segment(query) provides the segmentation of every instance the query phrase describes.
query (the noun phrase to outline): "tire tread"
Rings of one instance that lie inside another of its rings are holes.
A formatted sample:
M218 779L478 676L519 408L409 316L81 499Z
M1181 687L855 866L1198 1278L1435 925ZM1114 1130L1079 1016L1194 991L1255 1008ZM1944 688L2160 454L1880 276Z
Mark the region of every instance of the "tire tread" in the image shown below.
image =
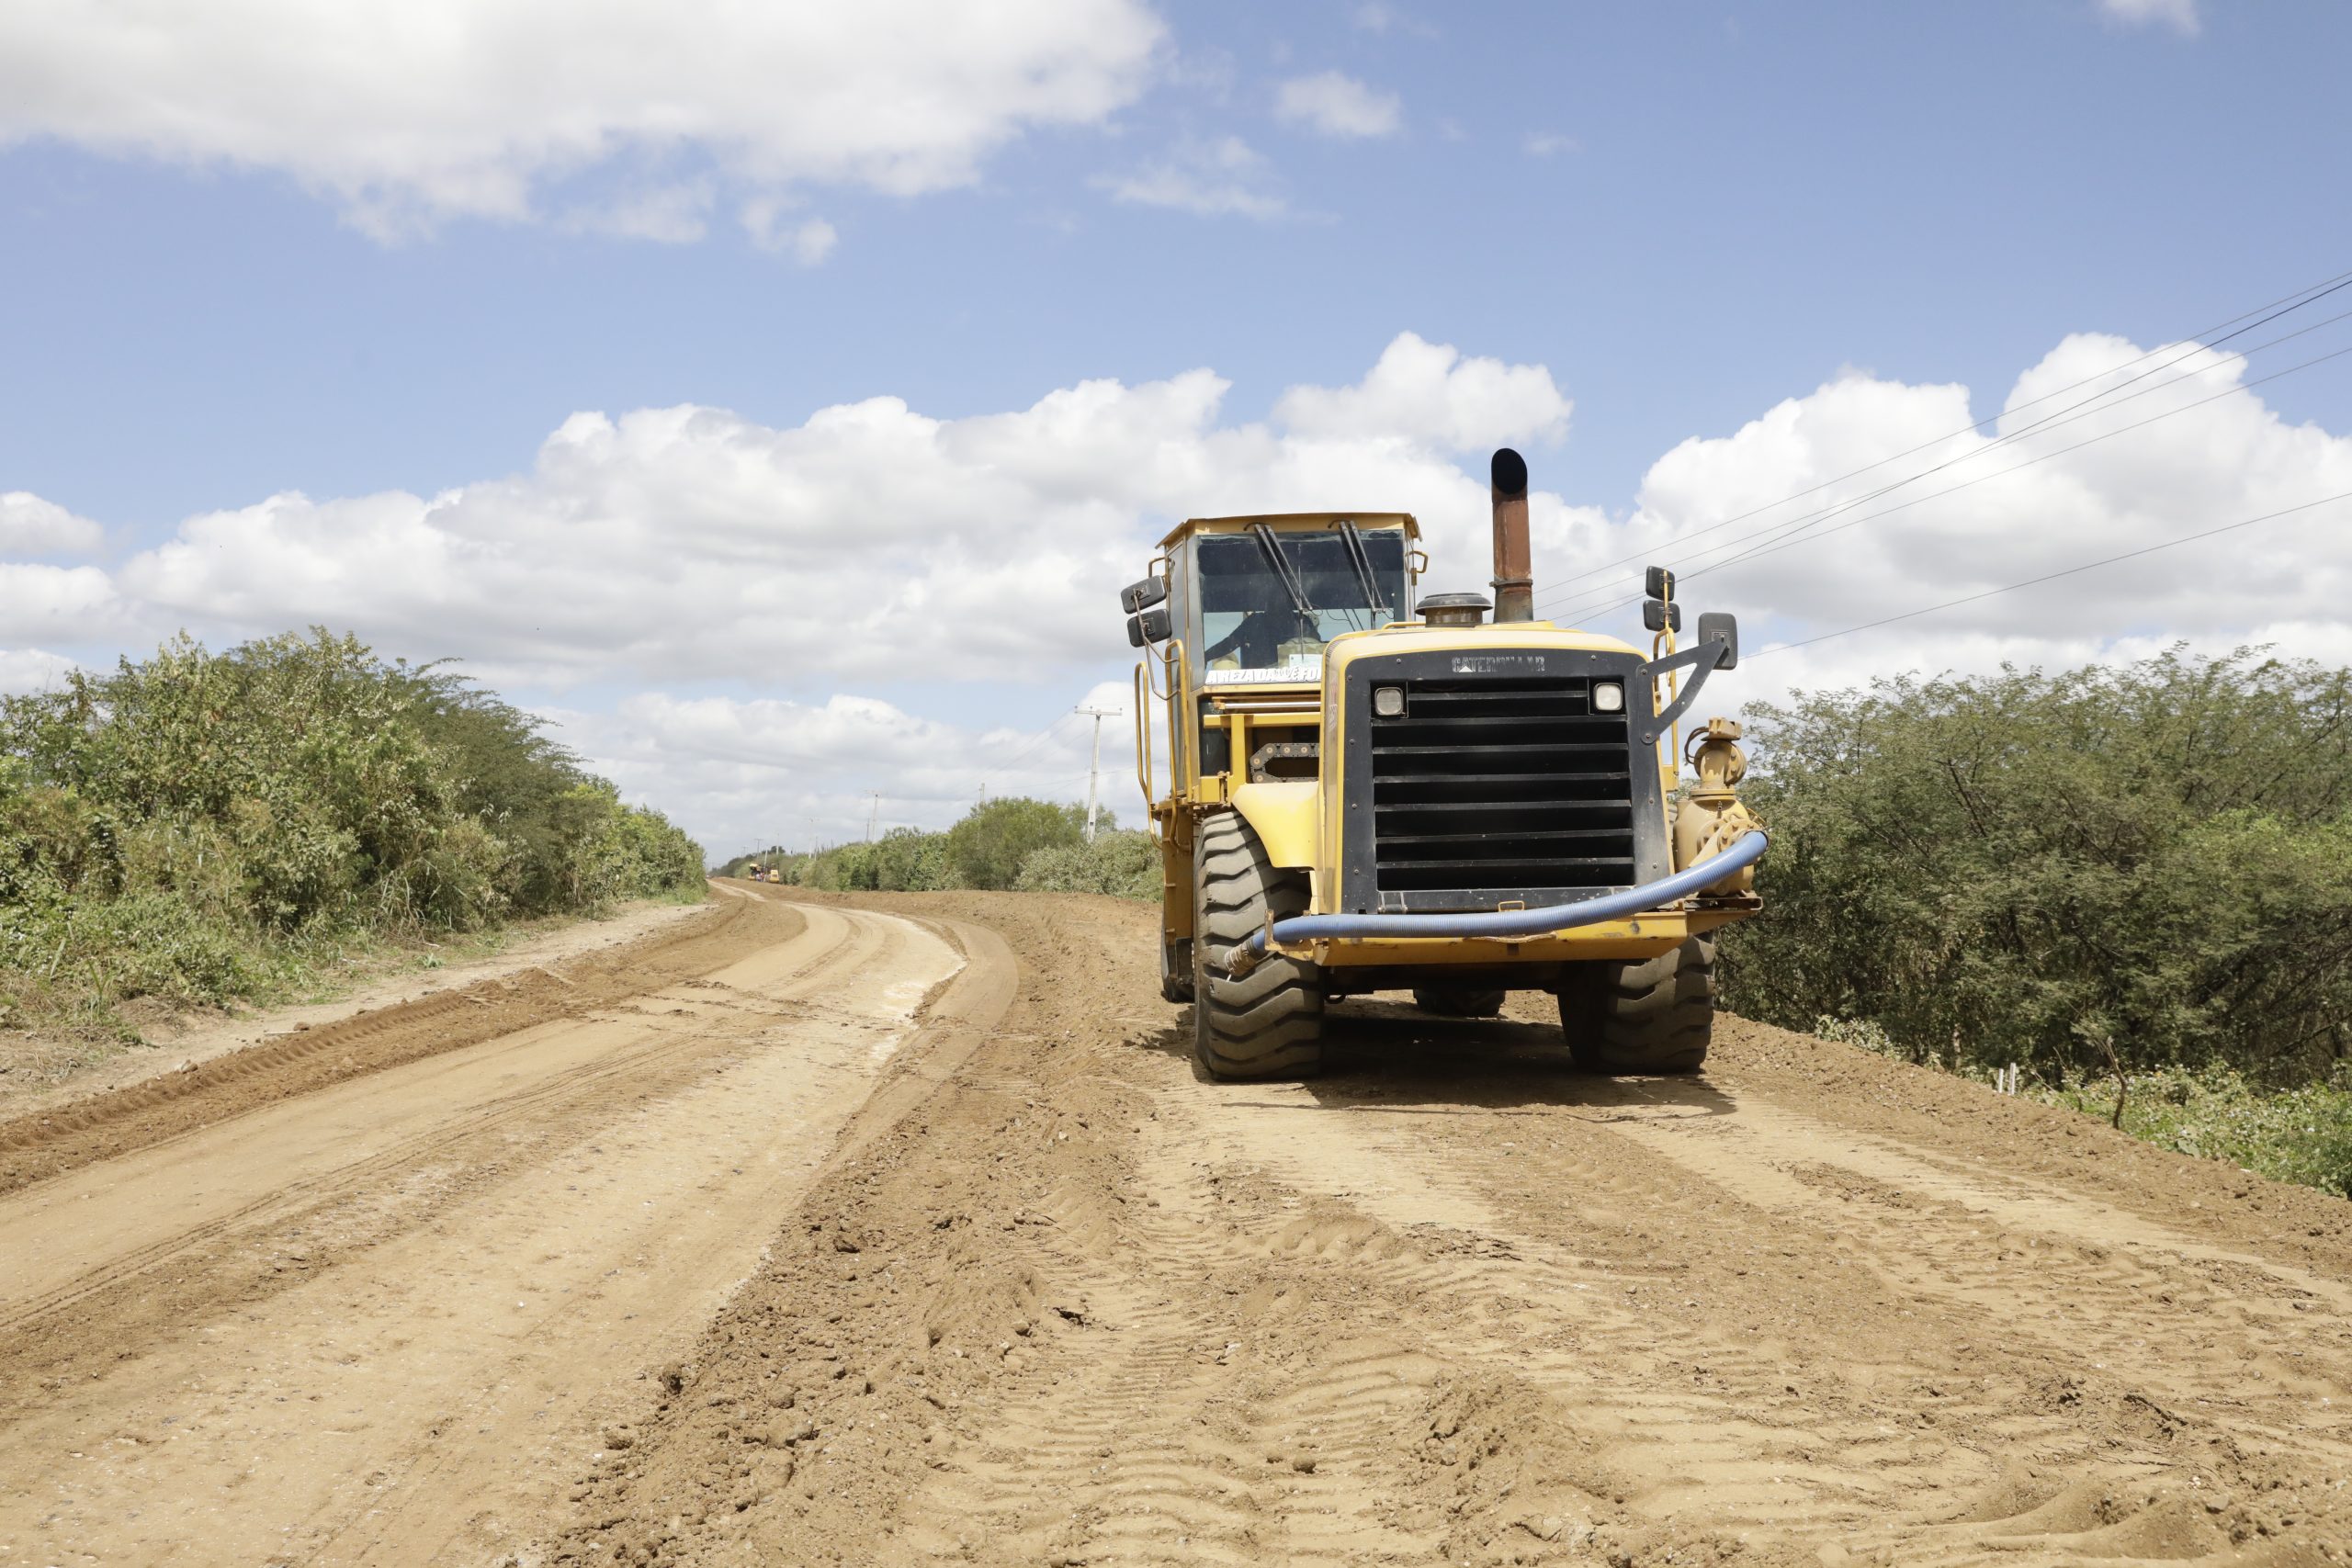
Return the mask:
M1198 831L1195 865L1196 888L1194 1008L1195 1056L1208 1076L1224 1080L1309 1076L1319 1067L1324 997L1318 967L1276 954L1262 961L1246 975L1236 978L1216 965L1214 957L1245 940L1272 919L1306 912L1309 899L1304 874L1270 865L1256 837L1238 813L1225 812L1203 819Z
M1702 936L1689 938L1674 951L1652 958L1593 964L1580 984L1568 987L1561 994L1562 1023L1577 1066L1596 1072L1676 1075L1694 1073L1702 1067L1711 1043L1715 995L1713 939Z

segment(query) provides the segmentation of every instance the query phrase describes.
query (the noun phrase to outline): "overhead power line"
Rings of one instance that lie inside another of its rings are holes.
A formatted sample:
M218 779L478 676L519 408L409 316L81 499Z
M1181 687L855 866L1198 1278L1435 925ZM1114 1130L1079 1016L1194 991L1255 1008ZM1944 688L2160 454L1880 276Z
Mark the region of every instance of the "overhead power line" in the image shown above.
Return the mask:
M2352 498L2352 490L2301 504L2188 535L2009 584L1793 642L1778 644L1746 657L1751 660L1912 619L2182 546Z
M1001 763L995 765L1008 771L1018 761L1028 755L1047 739L1079 711L1075 707L1060 715L1044 729L1038 732L1017 752Z
M2351 353L2350 344L2261 378L2227 388L2194 401L2026 459L2005 468L1837 525L1801 536L1760 544L1732 557L1694 569L1685 575L1694 579L1736 564L1802 544L1815 542L1862 524L2020 470L2131 432Z
M1686 531L1639 551L1571 575L1552 585L1547 601L1555 604L1565 595L1571 596L1567 586L1655 555L1663 547L1701 538L1895 462L1974 432L1995 423L2109 378L2155 357L2181 342L2191 345L2166 361L2108 387L2091 398L1998 438L1997 446L2035 431L2072 410L2103 401L2138 380L2250 333L2267 323L2352 286L2352 271L2311 285L2207 328L2179 335L2120 365L2106 368L2033 399L1902 451L1702 528ZM1840 504L1860 504L1879 495L1990 448L1981 448L1893 483L1872 493ZM2324 321L2240 354L2256 352L2330 323ZM1799 519L1769 525L1765 531ZM1598 597L1587 590L1583 597Z
M2118 409L2124 404L2205 374L2203 367L2109 402L2094 398L1900 480L1829 506L1740 535L1682 558L1678 576L1689 579L1812 538L1839 532L1850 523L1826 529L1819 525L1916 481L1972 459L1991 455L2030 436ZM2301 371L2352 350L2338 349L2250 381L2240 382L2196 400L1996 471L1868 514L1863 522L2091 445ZM1584 594L1577 602L1554 615L1598 615L1640 601L1639 593L1612 598L1623 591L1612 589ZM2229 356L2240 358L2352 317L2349 310ZM1739 553L1698 568L1687 564L1729 549Z
M1817 526L1828 517L1816 518L1792 535L1788 528L1761 530L1748 536L1761 541L1724 558L1677 572L1679 581L1691 581L1723 569L1802 545L1817 542L1848 529L2018 471L2139 429L2352 353L2352 344L2333 351L2257 378L2228 387L2203 398L2000 468L1829 526ZM1594 618L1640 602L1638 592L1586 613ZM1738 547L1743 541L1736 540L1700 554Z
M1690 562L1693 559L1704 559L1710 555L1717 555L1724 550L1736 550L1749 541L1762 541L1735 555L1704 567L1690 567L1686 563L1676 574L1683 579L1694 579L1722 567L1725 567L1756 555L1767 555L1777 547L1783 547L1777 541L1789 541L1795 544L1800 536L1824 536L1827 534L1836 534L1840 529L1820 529L1817 534L1814 534L1820 525L1862 505L1868 505L1909 484L1913 484L1962 463L1994 454L2007 446L2021 446L2028 434L2042 434L2086 419L2091 419L2094 413L2109 413L2130 402L2136 402L2153 392L2157 392L2204 375L2209 367L2200 367L2151 386L2144 386L2126 398L2118 398L2110 402L2103 402L2105 392L2100 392L2098 398L2086 398L2082 404L2073 404L2032 423L2003 434L1999 439L1959 455L1925 468L1905 479L1897 479L1892 484L1883 484L1873 491L1868 491L1824 508L1757 529L1751 529L1746 534L1736 534L1717 546L1712 546L1679 559L1683 562ZM2348 352L2339 348L2332 353L2325 353L2298 365L2292 365L2249 381L2239 381L2194 402L2186 402L2177 409L2168 409L2165 412L2128 425L2119 425L2113 430L2106 430L2090 440L2108 440L2110 434L2121 434L2163 419L2171 419L2174 413L2184 413L2226 397L2232 392L2245 392L2270 381L2276 381L2281 376L2290 376ZM1949 496L1956 489L1963 489L1986 479L1994 479L2006 472L2015 472L2019 468L2030 468L2040 461L2089 446L2092 442L2077 442L2074 446L2062 446L2054 451L2047 451L2022 463L2017 463L1987 475L1981 475L1962 484L1955 484L1925 496L1916 496L1912 500L1872 513L1872 517L1883 517L1888 513L1903 510L1903 505L1916 505L1921 501L1932 501L1938 496ZM2287 332L2268 341L2227 355L2233 361L2267 348L2273 348L2292 339L2297 339L2346 320L2352 320L2352 310L2346 310L2306 327L2298 327L2295 332ZM1613 596L1617 590L1601 590L1601 593L1589 591L1578 597L1578 604L1558 614L1588 614L1583 608L1583 604ZM1590 611L1590 614L1606 614L1606 609L1618 609L1618 604L1637 604L1642 594L1631 594L1600 611ZM2178 360L2173 360L2173 365L2178 365ZM2183 360L2190 355L2183 354ZM2087 407L2097 403L2099 407Z

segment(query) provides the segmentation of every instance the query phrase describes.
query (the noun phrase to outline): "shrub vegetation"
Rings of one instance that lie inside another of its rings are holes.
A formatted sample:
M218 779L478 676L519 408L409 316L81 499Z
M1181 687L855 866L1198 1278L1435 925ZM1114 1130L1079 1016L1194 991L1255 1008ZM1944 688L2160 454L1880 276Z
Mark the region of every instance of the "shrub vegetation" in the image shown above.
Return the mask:
M2170 1066L2132 1079L2120 1121L2125 1132L2187 1155L2223 1159L2273 1179L2298 1182L2352 1198L2352 1079L2339 1074L2333 1081L2264 1091L2225 1066L2198 1071ZM2116 1087L2095 1079L2061 1089L2037 1090L2034 1097L2106 1119L2114 1111Z
M184 637L109 672L76 671L52 691L0 699L0 1006L13 1021L66 1019L122 1031L119 1004L145 996L182 1004L257 998L304 983L321 956L375 937L486 929L514 916L594 912L622 897L700 894L701 851L656 812L629 806L540 731L539 722L447 670L382 661L354 638L316 631L254 641L217 655Z
M1100 830L1093 841L1045 847L1034 852L1023 863L1014 886L1023 891L1081 892L1157 902L1161 893L1160 854L1157 840L1148 832L1130 830Z
M1098 812L1096 836L1086 839L1083 807L1022 797L1002 797L976 807L944 832L895 828L879 839L795 854L774 851L740 855L724 865L722 874L740 875L753 863L780 865L786 883L841 891L923 891L958 889L1083 892L1153 900L1159 895L1159 849L1148 832L1118 829L1111 812Z
M2015 1062L2050 1092L2113 1102L2106 1053L2169 1097L2127 1110L2125 1121L2210 1152L2250 1149L2335 1118L2336 1137L2319 1165L2352 1177L2341 1121L2346 1101L2326 1089L2352 1044L2352 671L2247 652L2203 659L2177 649L2130 665L1966 679L1899 677L1748 712L1759 767L1747 790L1775 835L1758 876L1769 913L1725 934L1721 970L1726 1006L1795 1029L1827 1021L1896 1055L1980 1076ZM2279 1090L2311 1097L2273 1117L2247 1108ZM2301 1168L2301 1155L2262 1154L2255 1168Z

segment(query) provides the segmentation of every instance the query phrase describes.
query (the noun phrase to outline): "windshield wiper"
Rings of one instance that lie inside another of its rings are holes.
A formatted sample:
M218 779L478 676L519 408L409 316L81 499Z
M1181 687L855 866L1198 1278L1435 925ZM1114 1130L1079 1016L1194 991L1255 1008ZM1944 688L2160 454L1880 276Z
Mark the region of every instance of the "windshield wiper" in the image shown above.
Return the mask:
M1349 557L1366 595L1368 608L1385 618L1389 615L1389 607L1380 590L1360 532L1351 521L1342 521L1338 525Z
M1286 554L1282 548L1272 530L1265 523L1253 523L1249 527L1300 615L1314 618L1317 613L1306 596L1302 581Z

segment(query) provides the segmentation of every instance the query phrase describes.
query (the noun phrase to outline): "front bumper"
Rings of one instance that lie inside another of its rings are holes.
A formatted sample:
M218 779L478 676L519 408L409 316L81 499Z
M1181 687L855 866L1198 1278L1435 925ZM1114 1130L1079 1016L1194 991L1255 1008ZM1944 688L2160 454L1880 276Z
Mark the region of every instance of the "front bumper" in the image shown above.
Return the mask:
M1669 909L1760 859L1770 842L1764 831L1749 831L1717 854L1662 879L1561 906L1446 914L1342 914L1301 916L1273 922L1226 953L1226 964L1234 974L1247 973L1272 949L1305 958L1318 945L1372 942L1387 945L1419 940L1432 946L1470 942L1502 945L1503 956L1516 961L1532 955L1510 949L1587 928L1620 922L1623 940L1649 948L1668 935L1657 923L1672 919L1683 923L1676 941L1690 933L1693 911ZM1573 942L1577 952L1560 956L1601 957L1592 942ZM1366 963L1412 962L1400 955L1362 959Z

